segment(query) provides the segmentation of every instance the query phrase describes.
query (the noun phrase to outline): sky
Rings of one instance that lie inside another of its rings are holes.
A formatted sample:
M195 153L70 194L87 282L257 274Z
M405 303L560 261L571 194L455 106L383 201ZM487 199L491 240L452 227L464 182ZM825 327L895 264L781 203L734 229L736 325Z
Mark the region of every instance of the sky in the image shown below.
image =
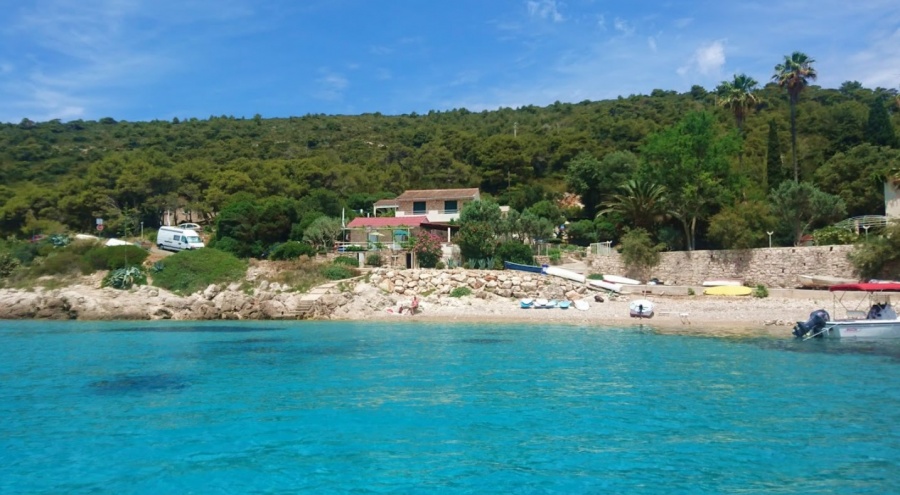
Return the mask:
M900 0L782 0L778 1L678 0L127 0L0 0L0 46L0 122L93 120L107 117L128 121L219 116L250 117L285 117L319 113L353 115L378 112L393 115L465 108L472 111L608 99L661 89L683 92L698 84L709 90L738 73L746 73L764 85L771 78L774 66L795 50L814 58L821 87L838 88L843 81L859 81L866 87L900 88Z

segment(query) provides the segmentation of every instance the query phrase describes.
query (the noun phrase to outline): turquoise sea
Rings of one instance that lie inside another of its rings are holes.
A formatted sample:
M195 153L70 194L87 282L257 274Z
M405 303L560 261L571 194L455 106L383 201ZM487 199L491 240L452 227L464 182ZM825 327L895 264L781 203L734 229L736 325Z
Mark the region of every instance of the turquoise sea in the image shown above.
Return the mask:
M460 325L407 322L25 322L0 322L0 494L164 494L289 493L678 494L682 493L887 494L900 492L900 347L892 343L808 342L767 338L724 339L656 334L651 327L611 328L543 325Z

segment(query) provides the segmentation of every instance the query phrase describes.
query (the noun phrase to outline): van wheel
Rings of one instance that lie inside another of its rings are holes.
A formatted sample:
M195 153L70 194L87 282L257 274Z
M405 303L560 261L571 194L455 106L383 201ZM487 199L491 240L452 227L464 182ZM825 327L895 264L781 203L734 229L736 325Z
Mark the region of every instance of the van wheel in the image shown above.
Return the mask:
M164 249L162 244L158 244L157 247L158 245L158 249L163 250L164 250Z

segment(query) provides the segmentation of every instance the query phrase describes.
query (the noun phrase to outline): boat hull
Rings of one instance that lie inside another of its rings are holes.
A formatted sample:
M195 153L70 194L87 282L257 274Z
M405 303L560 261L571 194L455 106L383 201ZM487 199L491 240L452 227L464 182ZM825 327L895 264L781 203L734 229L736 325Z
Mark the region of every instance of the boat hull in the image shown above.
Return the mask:
M629 313L632 318L652 318L654 314L654 306L651 301L643 299L631 301L629 308Z
M752 294L753 289L742 286L716 286L714 287L710 287L704 290L705 295L734 296L747 296Z
M609 275L603 274L603 280L614 284L627 285L639 285L642 283L637 280L621 276Z
M610 282L604 280L588 279L587 282L590 285L602 289L612 291L618 293L622 291L622 285Z
M584 275L573 271L564 269L557 267L549 266L543 271L548 275L556 276L562 278L580 283L584 283L586 279Z
M540 274L543 273L543 269L541 266L527 265L504 261L504 267L509 270L514 270Z
M856 283L856 280L851 279L827 276L811 275L798 275L798 280L801 286L805 287L820 288L824 288L844 284L851 284Z
M870 338L877 339L883 339L887 338L896 339L900 339L900 319L894 319L892 320L861 320L830 322L826 325L826 331L824 335L830 338L848 339L859 338L866 339Z

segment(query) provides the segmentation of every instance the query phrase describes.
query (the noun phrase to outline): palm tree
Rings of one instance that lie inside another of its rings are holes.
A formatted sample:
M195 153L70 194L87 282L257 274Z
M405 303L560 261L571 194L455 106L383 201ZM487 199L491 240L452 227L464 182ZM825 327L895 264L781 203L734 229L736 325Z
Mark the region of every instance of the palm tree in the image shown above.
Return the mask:
M734 115L740 136L744 138L743 126L745 118L750 111L759 101L755 93L758 88L758 82L753 78L742 73L734 75L733 81L724 81L716 88L717 96L717 104L725 108L731 109ZM743 169L742 158L742 147L739 151L739 164L741 169Z
M617 213L627 220L631 221L633 226L643 228L649 231L653 226L669 216L666 187L657 184L641 180L629 180L621 188L621 193L612 195L610 199L601 205L602 209L597 215L598 217L611 213Z
M814 81L817 77L817 71L811 66L815 61L802 52L795 52L789 56L785 56L784 62L775 66L772 81L787 89L790 99L790 108L792 143L792 157L794 170L795 182L799 182L799 171L797 157L796 130L796 107L801 91L808 85L809 81Z

